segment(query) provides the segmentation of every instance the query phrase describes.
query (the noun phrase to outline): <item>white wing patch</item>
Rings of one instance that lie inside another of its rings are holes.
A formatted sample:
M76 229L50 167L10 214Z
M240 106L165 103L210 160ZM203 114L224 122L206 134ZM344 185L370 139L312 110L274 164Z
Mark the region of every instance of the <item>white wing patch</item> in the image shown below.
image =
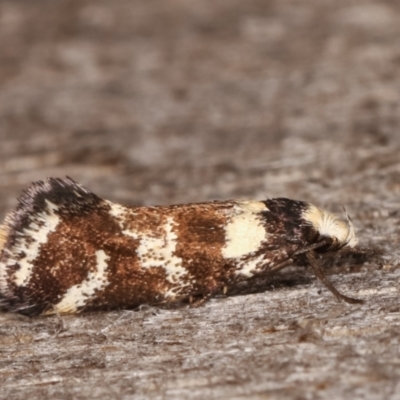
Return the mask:
M67 313L76 312L78 308L84 306L88 301L91 298L99 291L103 290L107 285L109 283L107 279L106 272L108 266L107 262L110 258L102 249L95 252L96 258L96 265L97 269L93 272L89 272L86 279L81 283L70 287L63 297L61 301L54 306L56 310L61 313ZM48 313L51 314L55 311L49 309Z
M269 260L264 258L267 256L264 254L262 254L258 256L249 260L243 262L239 264L241 269L237 269L236 274L237 275L241 275L249 278L253 276L255 271L256 271L262 266L266 264Z
M178 238L177 234L173 231L174 221L173 217L168 217L163 229L163 233L137 231L132 229L124 229L121 216L130 211L121 206L113 205L111 212L116 218L123 230L122 233L139 241L139 244L136 250L142 268L161 268L165 271L167 280L171 283L176 283L182 276L187 274L187 270L182 265L182 259L175 254Z
M239 204L236 211L238 213L232 217L225 227L225 236L226 244L222 249L222 256L225 258L240 258L256 251L260 248L261 244L266 240L267 233L258 215L259 209L254 213L254 207L247 204L242 206ZM264 205L263 210L268 210Z
M41 245L47 242L49 234L55 231L60 221L60 217L55 212L58 208L56 205L47 200L45 200L47 207L45 211L37 214L32 214L31 220L32 220L28 227L18 234L16 245L11 254L25 253L25 257L17 261L11 257L7 261L6 268L1 269L5 271L8 266L18 263L20 267L14 274L14 282L17 286L22 287L26 286L31 278L32 272L34 266L33 263L38 256L40 251Z

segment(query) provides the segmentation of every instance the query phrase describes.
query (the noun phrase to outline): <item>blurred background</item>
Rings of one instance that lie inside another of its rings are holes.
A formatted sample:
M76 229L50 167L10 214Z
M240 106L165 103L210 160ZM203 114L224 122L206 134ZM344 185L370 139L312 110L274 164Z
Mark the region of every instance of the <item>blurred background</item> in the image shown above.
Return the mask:
M284 0L134 0L1 0L0 8L0 214L16 205L16 196L32 181L51 176L70 176L102 196L127 204L162 204L232 198L258 198L281 196L303 199L334 208L342 201L351 208L382 208L382 201L392 205L392 196L399 195L400 102L400 3L396 1Z

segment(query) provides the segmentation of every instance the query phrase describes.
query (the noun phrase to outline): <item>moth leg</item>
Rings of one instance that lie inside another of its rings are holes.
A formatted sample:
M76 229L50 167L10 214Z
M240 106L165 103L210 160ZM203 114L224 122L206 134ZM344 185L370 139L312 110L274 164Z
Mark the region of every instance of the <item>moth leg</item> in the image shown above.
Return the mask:
M294 253L296 255L302 254L310 252L315 249L319 248L326 245L326 242L324 241L320 241L320 242L312 244L306 247L302 248Z
M195 308L202 306L202 305L212 297L213 293L214 292L210 292L199 298L195 299L191 295L189 298L189 303L190 307Z
M353 304L361 304L365 302L360 299L349 297L339 292L329 280L326 276L324 271L319 264L316 259L314 251L312 250L306 253L306 257L309 263L313 269L315 274L320 281L327 287L338 300L342 300L348 303Z
M322 242L312 244L307 247L301 249L297 251L292 256L296 256L300 254L308 253L317 248L324 246L326 244L324 241L320 241ZM290 258L272 267L270 267L270 272L275 272L288 266L293 264L294 262L293 258Z
M290 258L274 266L270 267L271 268L267 271L270 272L275 272L280 270L288 266L293 264L293 262L294 262L292 258Z

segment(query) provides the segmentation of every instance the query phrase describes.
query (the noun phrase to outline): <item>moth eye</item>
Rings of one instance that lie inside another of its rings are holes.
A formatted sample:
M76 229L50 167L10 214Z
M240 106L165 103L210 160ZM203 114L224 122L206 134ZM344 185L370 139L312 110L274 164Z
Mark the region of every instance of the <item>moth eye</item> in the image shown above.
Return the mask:
M321 243L321 246L316 248L315 252L320 253L325 253L337 249L340 244L337 238L331 236L325 235L319 235L315 242L317 243Z
M332 237L332 243L329 248L329 251L338 250L347 245L346 244L346 243L341 241L335 237Z

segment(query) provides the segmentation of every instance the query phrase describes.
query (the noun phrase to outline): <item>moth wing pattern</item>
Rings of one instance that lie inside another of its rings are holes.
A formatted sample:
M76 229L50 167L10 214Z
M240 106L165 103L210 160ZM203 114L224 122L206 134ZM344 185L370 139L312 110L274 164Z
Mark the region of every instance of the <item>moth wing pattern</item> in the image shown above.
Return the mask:
M342 219L307 202L282 198L253 201L234 200L152 207L128 207L104 200L67 177L66 179L53 178L33 183L22 195L15 210L9 213L0 229L0 295L5 309L30 315L58 313L73 313L88 310L101 310L136 307L142 304L163 305L195 300L199 302L255 276L268 274L302 259L310 263L319 278L332 290L310 253L336 251L343 247L353 247L356 243L355 231L350 219Z

